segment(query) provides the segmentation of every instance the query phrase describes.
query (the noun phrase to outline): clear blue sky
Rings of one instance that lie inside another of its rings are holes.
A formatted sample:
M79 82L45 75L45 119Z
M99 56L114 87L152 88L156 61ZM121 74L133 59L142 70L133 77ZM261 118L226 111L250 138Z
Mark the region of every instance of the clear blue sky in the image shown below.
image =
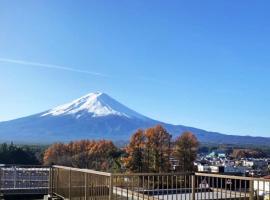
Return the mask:
M51 0L41 1L31 0L18 1L0 0L0 121L12 119L40 112L93 91L102 91L135 110L150 117L175 124L182 124L225 133L236 134L270 136L270 11L270 1L226 0L183 1L139 0L93 0L59 1Z

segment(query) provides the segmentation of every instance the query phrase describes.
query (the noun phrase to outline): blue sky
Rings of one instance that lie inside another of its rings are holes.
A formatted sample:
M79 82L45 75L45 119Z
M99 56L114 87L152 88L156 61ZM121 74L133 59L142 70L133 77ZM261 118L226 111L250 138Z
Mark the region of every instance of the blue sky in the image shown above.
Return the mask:
M175 124L182 124L219 132L232 134L269 136L270 128L270 65L270 24L269 1L228 0L182 1L137 0L132 1L120 0L111 1L99 0L86 1L82 0L71 1L1 0L0 8L0 121L12 119L40 112L94 91L101 91L106 93L133 109L152 118Z

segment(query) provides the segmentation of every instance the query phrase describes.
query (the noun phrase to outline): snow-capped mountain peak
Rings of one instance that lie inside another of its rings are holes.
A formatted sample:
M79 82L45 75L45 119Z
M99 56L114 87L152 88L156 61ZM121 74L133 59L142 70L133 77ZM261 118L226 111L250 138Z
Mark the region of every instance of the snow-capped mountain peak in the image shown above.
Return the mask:
M54 108L44 112L4 122L0 122L0 137L2 141L15 141L18 143L42 143L65 142L82 139L105 139L127 141L133 132L141 128L144 129L160 124L166 128L174 137L179 136L182 132L189 131L193 132L201 142L223 144L244 144L248 145L252 144L263 145L270 145L270 138L244 136L228 135L212 132L208 132L204 130L180 125L174 125L151 119L139 114L123 105L104 93L97 92L88 94L71 102Z
M92 116L90 117L100 117L104 116L113 115L122 116L130 118L138 118L142 119L146 117L128 108L122 104L118 102L106 94L104 93L98 92L94 92L96 93L90 93L69 103L67 103L63 105L58 106L42 114L42 116L48 116L73 115L77 118L79 118L83 116L87 114Z

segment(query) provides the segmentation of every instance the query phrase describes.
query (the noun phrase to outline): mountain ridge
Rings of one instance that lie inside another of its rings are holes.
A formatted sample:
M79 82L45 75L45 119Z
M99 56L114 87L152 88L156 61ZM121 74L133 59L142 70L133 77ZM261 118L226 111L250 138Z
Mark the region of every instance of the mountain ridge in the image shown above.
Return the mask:
M216 132L207 131L202 129L181 125L174 125L149 118L127 107L123 104L117 101L105 93L96 92L94 93L90 93L70 102L36 114L8 121L0 122L0 140L4 141L37 142L51 143L60 141L65 142L72 140L85 139L99 139L124 140L128 140L131 134L139 128L146 128L160 124L164 126L174 137L176 137L185 131L190 131L194 133L201 142L206 142L234 144L247 144L270 145L270 138L262 137L228 135Z

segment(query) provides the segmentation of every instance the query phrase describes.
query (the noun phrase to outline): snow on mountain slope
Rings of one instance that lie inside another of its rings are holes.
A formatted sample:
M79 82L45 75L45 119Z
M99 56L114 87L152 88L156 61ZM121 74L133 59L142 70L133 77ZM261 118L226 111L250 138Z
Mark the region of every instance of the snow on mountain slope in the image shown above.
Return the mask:
M94 93L90 93L80 98L75 100L70 103L65 104L52 109L41 115L42 117L52 115L52 116L71 115L76 116L74 117L79 118L87 114L92 116L90 117L102 117L111 115L122 116L129 118L133 118L146 119L148 118L132 110L121 104L106 94L104 93L96 92Z

